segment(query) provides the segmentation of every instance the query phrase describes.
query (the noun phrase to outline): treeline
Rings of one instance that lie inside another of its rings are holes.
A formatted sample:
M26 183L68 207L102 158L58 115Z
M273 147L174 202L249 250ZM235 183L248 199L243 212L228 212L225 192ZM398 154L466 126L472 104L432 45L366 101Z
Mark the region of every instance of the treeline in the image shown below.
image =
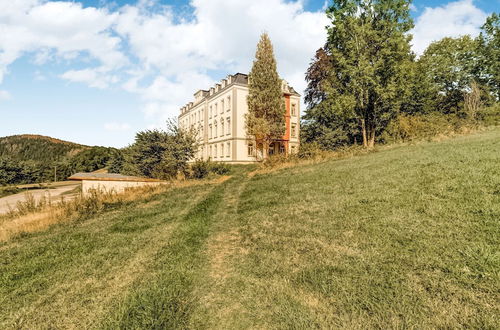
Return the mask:
M4 156L0 156L0 185L24 184L48 182L64 180L68 177L77 172L90 172L107 167L109 162L120 154L120 151L114 148L98 147L87 147L87 148L73 155L67 155L53 159L54 155L47 156L47 159L41 160L36 158L28 160L19 160L14 157Z
M137 132L134 142L126 148L120 149L101 147L91 147L79 145L46 137L32 136L17 136L2 138L0 142L0 185L26 184L48 182L64 180L73 174L79 172L90 172L105 168L109 173L117 173L162 179L173 179L180 173L185 177L200 178L210 172L219 174L227 172L228 167L208 162L199 162L192 166L188 166L188 160L194 156L197 147L195 133L191 131L184 131L179 129L174 120L167 121L166 130L156 129Z
M324 46L317 51L306 74L308 84L305 95L307 109L303 118L302 133L302 142L312 142L325 149L333 149L347 145L360 144L370 149L377 142L409 139L457 130L464 126L498 124L500 116L500 19L498 14L490 15L482 27L480 35L476 38L467 35L457 38L445 38L431 44L419 58L411 50L411 36L409 32L413 26L409 11L410 1L402 0L381 1L337 0L326 10L331 23L327 28L327 39Z

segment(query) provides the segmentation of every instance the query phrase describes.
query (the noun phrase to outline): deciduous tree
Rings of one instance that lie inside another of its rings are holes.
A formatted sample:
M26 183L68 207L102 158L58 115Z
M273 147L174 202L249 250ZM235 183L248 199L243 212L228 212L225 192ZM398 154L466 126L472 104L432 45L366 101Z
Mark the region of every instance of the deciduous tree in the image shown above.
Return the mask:
M463 93L470 89L470 83L478 78L478 66L477 45L476 41L469 36L464 36L457 38L451 38L447 37L432 43L425 51L419 60L419 65L424 69L427 76L425 79L431 80L435 93L434 97L436 100L436 111L447 114L451 113L465 115L463 104Z
M333 149L343 145L355 143L360 134L354 112L345 111L351 107L352 109L354 100L351 95L342 95L332 84L333 65L331 56L325 48L321 48L317 52L306 73L306 79L308 85L305 91L305 100L307 107L301 127L301 142L316 142L324 149Z
M478 38L479 48L479 52L481 56L481 74L480 78L490 89L497 101L500 99L500 16L497 12L488 17L482 28L482 32Z
M326 12L332 23L328 28L328 38L325 48L331 56L332 73L329 79L329 91L336 91L329 96L330 107L342 109L349 118L352 114L356 120L362 136L364 147L373 147L376 135L395 115L399 111L402 101L409 91L409 86L406 78L412 55L409 42L411 38L407 33L413 25L409 12L409 1L403 0L335 0Z

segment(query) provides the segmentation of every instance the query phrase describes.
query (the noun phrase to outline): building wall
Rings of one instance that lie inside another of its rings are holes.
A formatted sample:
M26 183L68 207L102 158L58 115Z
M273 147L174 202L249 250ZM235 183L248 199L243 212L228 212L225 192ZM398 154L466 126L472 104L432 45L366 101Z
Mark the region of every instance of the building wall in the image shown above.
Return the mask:
M194 158L198 159L238 163L257 162L255 142L247 138L245 123L245 116L248 111L247 99L248 95L248 86L237 84L228 84L223 81L220 86L221 92L214 88L203 95L203 91L197 92L193 103L184 108L179 118L179 123L182 129L194 128L199 130L198 139L200 147ZM285 143L289 153L298 151L300 126L300 97L294 94L286 96L287 116L286 124ZM253 145L254 154L249 156L249 143ZM295 114L291 113L292 104L295 108Z
M83 196L88 196L90 189L98 190L104 192L108 192L119 193L123 192L128 188L132 188L148 186L157 186L165 183L161 182L140 182L118 181L108 181L86 180L82 180L82 192Z

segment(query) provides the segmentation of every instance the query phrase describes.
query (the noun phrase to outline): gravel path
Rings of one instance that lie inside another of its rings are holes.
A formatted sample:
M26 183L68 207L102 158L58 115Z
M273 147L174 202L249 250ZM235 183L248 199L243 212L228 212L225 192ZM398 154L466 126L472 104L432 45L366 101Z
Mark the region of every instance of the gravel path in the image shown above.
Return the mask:
M13 209L18 201L25 201L26 195L27 192L31 193L37 202L44 196L51 199L54 202L59 202L61 194L72 190L77 187L79 183L71 184L72 185L63 186L52 189L37 189L27 190L24 192L0 198L0 214L6 214L9 210L9 206ZM75 197L77 194L67 194L69 195L64 195L64 199L67 200Z

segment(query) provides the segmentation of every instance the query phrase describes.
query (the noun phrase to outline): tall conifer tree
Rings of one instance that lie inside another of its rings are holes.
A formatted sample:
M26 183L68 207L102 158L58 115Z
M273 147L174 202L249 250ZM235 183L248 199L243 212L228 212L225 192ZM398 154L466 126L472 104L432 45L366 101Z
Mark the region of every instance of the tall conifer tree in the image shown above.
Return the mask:
M278 75L277 68L272 45L267 33L263 33L257 46L255 58L249 77L248 113L246 117L246 125L248 134L255 138L258 147L261 151L263 156L266 157L269 144L276 139L281 139L285 132L285 107L281 85L282 81Z

